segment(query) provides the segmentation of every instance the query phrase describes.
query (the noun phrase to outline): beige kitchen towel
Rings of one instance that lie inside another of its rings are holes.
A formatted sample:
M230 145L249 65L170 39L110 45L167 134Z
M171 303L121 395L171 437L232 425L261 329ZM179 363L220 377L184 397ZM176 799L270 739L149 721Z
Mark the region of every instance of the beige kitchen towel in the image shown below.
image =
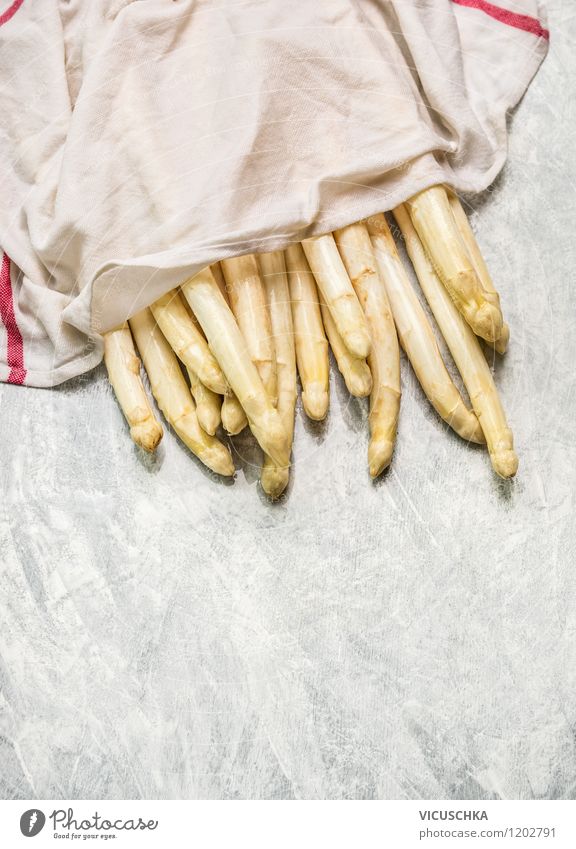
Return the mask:
M94 367L101 360L101 332L111 328L209 262L240 253L281 248L293 240L325 232L393 206L424 187L443 181L459 191L481 191L490 184L506 160L506 113L517 104L546 53L548 34L538 0L301 0L14 0L0 0L0 243L3 258L0 274L0 380L38 386L51 386Z

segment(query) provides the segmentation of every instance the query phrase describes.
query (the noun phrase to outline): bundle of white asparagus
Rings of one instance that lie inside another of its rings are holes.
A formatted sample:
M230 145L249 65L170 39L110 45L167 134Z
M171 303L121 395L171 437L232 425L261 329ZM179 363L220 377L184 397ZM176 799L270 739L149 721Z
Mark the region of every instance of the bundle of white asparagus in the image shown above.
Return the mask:
M470 410L447 371L432 328L399 255L384 214L290 246L285 250L224 260L200 272L105 336L105 360L111 382L136 444L154 452L163 434L142 382L136 347L144 364L155 400L174 431L204 464L221 475L235 474L230 450L216 435L219 428L231 436L249 426L264 453L261 483L269 498L279 498L288 483L299 375L304 413L316 422L325 418L329 404L329 347L351 395L369 398L368 470L374 479L390 464L395 443L401 392L399 341L429 401L446 423L465 440L487 445L494 471L503 478L514 476L518 465L513 440L479 337L499 354L505 351L510 331L502 319L499 299L459 199L443 185L423 191L392 211L427 303L459 371L470 400Z

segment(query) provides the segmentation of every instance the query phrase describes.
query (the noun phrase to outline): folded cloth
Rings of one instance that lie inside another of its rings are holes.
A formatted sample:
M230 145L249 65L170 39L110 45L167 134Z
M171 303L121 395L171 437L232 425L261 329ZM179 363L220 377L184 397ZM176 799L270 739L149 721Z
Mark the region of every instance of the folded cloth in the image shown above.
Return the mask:
M52 386L96 366L102 355L101 335L210 262L242 253L283 248L292 241L334 229L396 205L424 187L443 182L462 192L486 189L501 168L506 156L506 112L517 104L547 51L548 35L538 0L500 0L507 8L482 0L319 0L298 4L277 0L75 0L16 0L10 5L0 0L0 109L2 114L0 240L4 255L0 276L0 380L37 386Z

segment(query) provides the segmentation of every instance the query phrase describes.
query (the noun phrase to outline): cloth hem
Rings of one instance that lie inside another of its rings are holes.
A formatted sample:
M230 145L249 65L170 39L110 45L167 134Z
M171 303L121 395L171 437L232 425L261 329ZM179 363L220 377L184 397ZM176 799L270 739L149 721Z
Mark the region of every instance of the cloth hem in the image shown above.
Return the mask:
M51 388L88 372L97 367L103 361L103 352L95 351L92 355L71 361L55 369L42 371L27 368L25 381L21 383L13 383L9 379L11 368L2 362L0 369L0 382L10 385L37 388Z

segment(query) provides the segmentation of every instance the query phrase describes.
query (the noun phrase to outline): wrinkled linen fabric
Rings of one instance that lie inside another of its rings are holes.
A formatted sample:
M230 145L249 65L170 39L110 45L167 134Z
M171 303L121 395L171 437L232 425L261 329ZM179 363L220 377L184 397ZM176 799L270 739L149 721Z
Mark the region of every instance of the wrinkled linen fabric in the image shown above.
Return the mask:
M465 193L481 191L492 182L506 159L506 113L517 104L546 53L548 36L538 0L506 1L506 9L482 0L318 0L298 3L270 0L18 0L0 5L0 181L0 245L4 253L1 286L0 379L37 386L51 386L94 367L102 357L101 335L207 264L236 254L284 248L291 241L328 231L392 207L423 188L442 181Z

